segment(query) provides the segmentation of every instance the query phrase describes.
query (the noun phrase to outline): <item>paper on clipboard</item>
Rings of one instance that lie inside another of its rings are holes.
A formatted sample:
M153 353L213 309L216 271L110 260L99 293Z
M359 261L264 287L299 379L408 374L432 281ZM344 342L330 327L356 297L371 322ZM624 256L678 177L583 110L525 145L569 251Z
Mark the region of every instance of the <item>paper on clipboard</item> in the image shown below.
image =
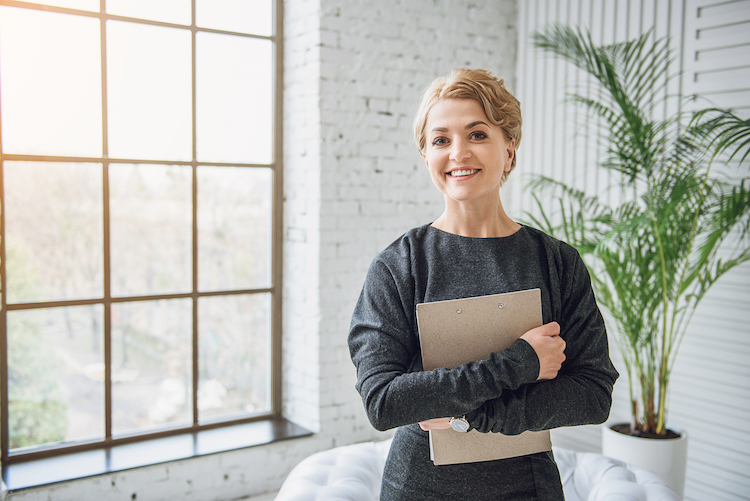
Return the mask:
M486 359L492 352L501 352L509 347L526 331L542 325L541 298L540 288L522 291L461 299L417 304L417 318L424 370L432 370L439 367L450 368L473 361ZM430 446L431 458L436 465L464 463L502 459L552 450L549 431L527 432L513 436L496 433L480 433L475 430L465 433L447 430L430 430Z

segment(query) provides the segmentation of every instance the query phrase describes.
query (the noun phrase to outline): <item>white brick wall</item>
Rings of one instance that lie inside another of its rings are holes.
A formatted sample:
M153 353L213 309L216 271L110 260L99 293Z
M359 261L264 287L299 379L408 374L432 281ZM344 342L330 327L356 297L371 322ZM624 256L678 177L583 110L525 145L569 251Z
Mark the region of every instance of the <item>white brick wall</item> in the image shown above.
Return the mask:
M514 81L515 53L515 1L486 2L480 7L473 1L357 2L342 0L322 0L320 24L320 200L320 245L317 265L320 273L320 401L321 416L332 416L333 422L322 421L320 431L333 433L337 444L375 436L365 416L359 395L352 390L356 374L349 359L346 338L350 317L365 274L374 255L409 228L435 219L443 210L442 196L433 186L411 139L411 123L420 91L436 77L458 66L486 67ZM294 183L295 159L286 158L287 185ZM294 110L288 110L287 124L294 122Z
M354 387L355 375L346 344L350 316L367 269L374 255L409 228L435 220L442 211L442 197L434 188L411 139L411 122L420 91L435 78L459 66L484 67L505 78L511 90L515 85L516 29L516 0L481 2L474 0L383 0L378 3L352 0L286 0L285 4L284 83L284 286L283 387L285 416L317 433L313 437L176 462L10 494L9 500L202 500L228 500L278 489L289 470L308 454L331 446L383 437L369 425Z
M287 239L285 253L285 368L285 414L303 425L334 438L335 445L376 437L366 418L358 395L353 389L355 373L348 356L346 337L351 313L367 269L374 255L409 228L432 220L442 212L442 197L434 188L411 139L410 127L419 93L432 79L458 66L486 67L505 77L512 88L515 77L515 1L478 4L471 1L416 1L354 2L350 0L320 0L317 21L301 21L298 16L312 11L308 0L286 1L286 44L285 175ZM295 87L318 90L317 99L293 107ZM299 290L296 272L304 270L307 284L317 284L316 292ZM316 137L305 133L310 129L320 132ZM303 235L316 235L305 240Z
M285 232L284 238L283 373L284 415L313 431L319 430L319 376L318 372L320 344L316 334L320 320L319 300L320 288L317 263L320 253L320 90L320 53L319 0L300 0L285 3L284 78L284 137L284 162L294 167L285 172L284 194Z

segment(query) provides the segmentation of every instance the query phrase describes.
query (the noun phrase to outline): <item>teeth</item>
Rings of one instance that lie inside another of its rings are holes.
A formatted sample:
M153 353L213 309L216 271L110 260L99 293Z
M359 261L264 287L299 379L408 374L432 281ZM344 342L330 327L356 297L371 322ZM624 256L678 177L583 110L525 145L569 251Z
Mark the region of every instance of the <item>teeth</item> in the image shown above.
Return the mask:
M448 173L453 177L458 177L467 176L475 173L478 172L478 169L465 169L463 170L459 170Z

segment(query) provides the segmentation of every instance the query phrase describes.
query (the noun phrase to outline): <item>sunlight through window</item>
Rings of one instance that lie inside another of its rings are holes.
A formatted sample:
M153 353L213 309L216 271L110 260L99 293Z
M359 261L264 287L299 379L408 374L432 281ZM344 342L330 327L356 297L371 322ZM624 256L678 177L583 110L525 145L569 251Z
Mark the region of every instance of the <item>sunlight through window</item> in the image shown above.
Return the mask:
M272 399L280 382L272 380L274 335L280 263L273 258L279 199L277 147L278 116L273 1L108 0L100 5L99 0L65 0L35 3L0 0L0 257L1 339L6 341L0 398L8 422L0 423L3 462L36 457L44 450L73 451L92 444L111 444L134 435L157 437L174 430L197 431L219 422L228 424L275 417L279 406Z

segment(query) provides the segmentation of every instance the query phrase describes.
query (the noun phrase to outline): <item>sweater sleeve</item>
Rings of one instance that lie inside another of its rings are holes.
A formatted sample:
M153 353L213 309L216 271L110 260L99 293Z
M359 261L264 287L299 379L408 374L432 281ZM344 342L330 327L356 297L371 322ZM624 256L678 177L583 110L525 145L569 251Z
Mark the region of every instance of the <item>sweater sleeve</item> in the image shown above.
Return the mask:
M464 415L476 409L489 400L497 399L507 391L521 388L525 383L535 380L539 371L539 363L533 348L521 339L503 353L494 353L487 359L447 369L421 371L421 359L414 319L414 287L408 271L408 259L385 260L379 257L372 263L353 314L348 340L351 357L357 371L356 389L361 394L368 418L376 429L385 430L434 418Z
M610 359L606 330L602 316L596 304L588 272L579 255L569 247L566 271L560 278L561 306L557 320L561 327L561 335L566 342L566 360L556 378L552 380L524 385L486 402L478 410L466 416L472 426L481 432L498 432L513 435L529 430L540 430L566 426L602 423L607 419L611 405L611 394L618 374Z

